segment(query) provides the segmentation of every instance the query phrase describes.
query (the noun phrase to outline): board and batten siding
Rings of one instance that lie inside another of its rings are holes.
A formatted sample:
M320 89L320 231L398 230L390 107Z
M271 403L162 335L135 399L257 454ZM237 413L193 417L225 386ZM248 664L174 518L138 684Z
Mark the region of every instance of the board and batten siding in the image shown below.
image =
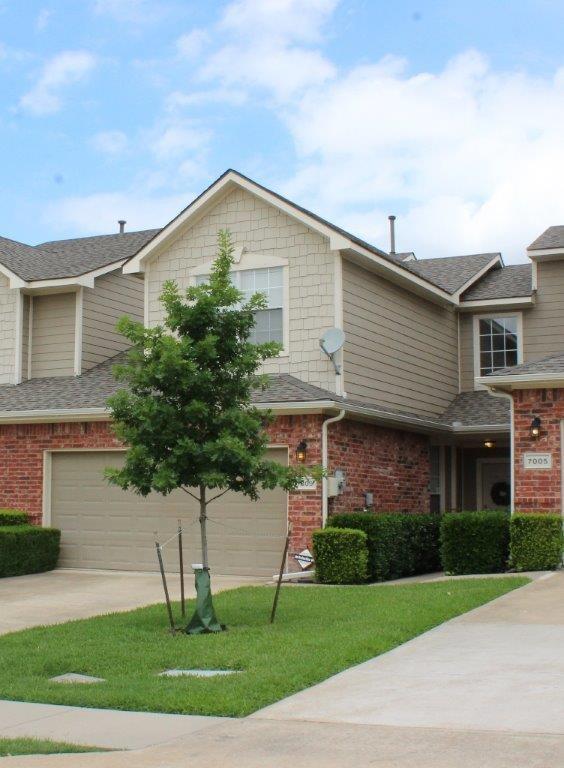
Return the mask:
M122 316L127 315L132 319L143 322L143 299L144 293L143 280L133 275L125 275L119 272L113 272L96 279L94 289L85 288L83 294L82 368L83 372L112 357L130 346L131 342L116 331L116 323Z
M453 310L433 304L344 259L343 268L344 329L347 336L344 349L344 383L348 398L366 401L426 416L439 416L458 392L457 320Z
M555 354L564 352L564 261L539 261L537 268L537 291L535 305L523 312L523 353L524 363Z
M15 355L16 343L16 303L18 295L18 291L14 288L10 288L10 282L5 275L0 275L0 384L14 384L14 371L16 359Z
M75 333L76 311L76 293L58 293L57 294L37 295L33 297L31 372L31 378L37 378L57 376L69 376L74 374Z
M334 391L337 387L333 365L319 348L319 339L326 330L335 325L335 252L330 250L328 240L258 197L241 188L230 192L192 226L182 232L172 244L149 263L145 278L148 282L148 309L149 325L155 325L163 320L163 311L159 299L165 279L174 279L182 289L189 285L191 269L214 258L217 252L217 238L219 229L230 230L235 248L245 247L245 253L279 257L288 259L288 272L289 306L284 308L288 315L288 354L265 362L262 371L274 374L289 373L309 383Z

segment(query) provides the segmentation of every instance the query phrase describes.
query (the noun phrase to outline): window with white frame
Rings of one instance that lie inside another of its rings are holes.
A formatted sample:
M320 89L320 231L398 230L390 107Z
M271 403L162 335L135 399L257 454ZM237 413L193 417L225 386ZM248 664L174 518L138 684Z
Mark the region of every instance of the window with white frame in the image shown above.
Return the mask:
M477 318L477 342L479 346L478 358L479 364L479 375L484 376L506 367L516 365L520 360L519 316L500 316L498 317L483 317Z
M250 341L258 344L268 342L284 343L283 320L283 297L284 293L283 278L283 266L270 267L245 270L234 270L231 274L232 283L244 294L244 300L248 300L254 293L261 293L265 295L267 303L266 309L255 312L255 325L250 337ZM202 284L208 281L210 275L196 275L196 284Z

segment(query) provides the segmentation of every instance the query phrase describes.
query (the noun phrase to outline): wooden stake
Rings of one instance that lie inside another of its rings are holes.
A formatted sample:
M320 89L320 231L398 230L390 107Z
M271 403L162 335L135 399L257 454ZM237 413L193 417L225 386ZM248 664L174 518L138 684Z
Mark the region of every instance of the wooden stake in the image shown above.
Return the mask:
M167 609L171 631L173 632L175 631L174 622L166 578L164 568L161 549L159 542L155 542L159 564L162 579L166 602Z
M292 525L290 522L287 535L278 578L270 619L271 625L274 621L279 597L286 559L289 547L290 538L292 530Z
M185 605L185 592L184 573L183 552L182 531L182 527L180 519L178 522L178 536L179 556L180 578L181 611L182 616L184 619L186 614Z

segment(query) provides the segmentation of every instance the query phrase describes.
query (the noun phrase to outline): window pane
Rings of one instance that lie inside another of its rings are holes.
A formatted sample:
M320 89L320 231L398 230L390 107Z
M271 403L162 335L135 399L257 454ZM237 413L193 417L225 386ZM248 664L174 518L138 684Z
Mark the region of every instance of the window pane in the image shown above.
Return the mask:
M512 366L517 365L517 351L515 350L511 350L506 353L506 365L508 366Z
M491 333L491 320L487 319L480 319L479 324L480 335L481 334L487 334Z
M281 308L283 304L283 291L282 287L276 287L270 289L268 299L269 307L276 308Z
M277 309L273 310L263 310L255 312L255 326L251 335L250 340L254 343L264 343L272 341L283 343L282 314L282 309Z
M502 317L500 318L492 318L480 319L479 323L480 365L481 374L485 375L496 370L517 364L518 350L517 317Z
M493 368L495 369L504 368L506 364L505 361L505 352L493 352Z
M275 267L273 268L269 268L269 281L271 287L282 287L283 283L283 267Z
M262 292L267 290L269 286L269 278L268 269L258 269L254 271L255 287L255 291L260 291Z
M490 321L492 326L492 333L497 334L503 334L505 329L504 330L503 320L501 321L494 319Z
M504 325L506 330L514 334L518 333L517 332L517 318L513 317L509 317L504 319Z

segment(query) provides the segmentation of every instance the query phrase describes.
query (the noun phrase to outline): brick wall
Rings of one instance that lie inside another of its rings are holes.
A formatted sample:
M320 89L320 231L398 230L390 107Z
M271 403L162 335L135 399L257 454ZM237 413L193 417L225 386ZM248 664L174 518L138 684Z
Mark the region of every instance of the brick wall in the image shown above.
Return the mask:
M402 510L417 512L428 508L428 485L429 479L428 440L421 436L350 421L344 421L329 426L329 470L344 469L347 475L347 487L345 493L330 502L330 511L349 511L364 504L363 491L373 491L376 510ZM43 487L43 451L61 449L100 449L117 447L119 443L114 436L109 422L76 423L12 425L0 425L0 507L13 507L28 511L33 522L41 523ZM289 462L294 464L296 447L301 440L307 440L307 464L321 465L321 428L324 417L320 415L295 416L278 416L268 429L270 442L273 446L288 446ZM298 491L288 494L288 516L294 528L289 551L296 552L311 544L311 532L320 526L322 513L321 482L314 491Z
M540 511L561 513L561 441L560 424L564 417L564 389L532 389L516 391L513 395L515 440L514 456L515 510L521 512ZM535 452L550 453L552 457L552 468L524 470L523 465L523 455L527 452ZM533 416L539 416L542 422L540 438L536 439L530 437L530 427Z

